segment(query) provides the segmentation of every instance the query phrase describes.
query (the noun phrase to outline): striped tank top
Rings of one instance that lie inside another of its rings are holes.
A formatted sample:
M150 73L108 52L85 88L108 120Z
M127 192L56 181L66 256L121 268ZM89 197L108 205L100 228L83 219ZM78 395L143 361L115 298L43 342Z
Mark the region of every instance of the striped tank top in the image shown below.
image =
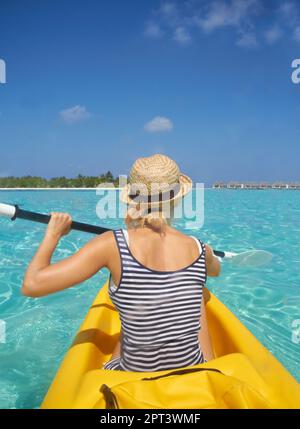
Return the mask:
M200 327L201 304L203 292L203 287L206 281L205 248L204 244L193 236L199 246L199 255L195 261L187 267L173 271L159 271L150 269L143 265L134 257L129 248L127 231L121 229L114 232L119 251L121 263L121 278L117 288L110 277L109 292L112 301L119 313L122 333L121 338L121 352L120 357L113 359L105 364L103 368L130 371L152 372L177 368L194 365L204 362L204 358L199 344L198 337Z

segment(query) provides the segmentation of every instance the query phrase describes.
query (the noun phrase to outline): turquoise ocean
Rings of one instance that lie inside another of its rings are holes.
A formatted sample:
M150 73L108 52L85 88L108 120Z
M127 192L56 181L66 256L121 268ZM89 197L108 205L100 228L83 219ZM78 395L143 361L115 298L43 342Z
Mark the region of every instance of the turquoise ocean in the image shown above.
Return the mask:
M221 278L209 278L207 286L247 327L300 382L300 344L292 341L293 320L300 320L300 192L284 190L249 191L237 190L220 190L206 189L205 194L205 214L203 228L189 229L180 222L176 226L188 234L197 236L217 249L237 252L252 249L263 249L273 253L274 259L267 265L256 268L237 267L228 262L223 262ZM6 325L6 336L0 344L0 408L38 408L57 370L59 365L95 296L104 283L108 273L103 270L83 284L51 296L38 299L26 298L19 293L25 269L42 239L45 225L19 220L14 222L1 218L0 223L0 323ZM47 213L51 211L68 211L76 220L116 228L123 226L120 220L107 220L100 223L95 211L99 197L95 191L68 190L23 191L0 191L0 201L20 205L25 209ZM73 232L62 239L54 255L54 261L69 256L93 237L89 234Z

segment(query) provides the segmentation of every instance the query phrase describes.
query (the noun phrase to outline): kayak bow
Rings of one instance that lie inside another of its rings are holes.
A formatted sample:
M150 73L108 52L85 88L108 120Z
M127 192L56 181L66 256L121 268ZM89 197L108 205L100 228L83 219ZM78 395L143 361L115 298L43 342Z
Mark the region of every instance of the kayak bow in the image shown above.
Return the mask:
M300 385L280 363L216 297L205 288L204 294L208 324L215 358L207 363L197 365L184 369L199 368L220 370L224 376L233 377L246 387L231 402L219 403L218 407L225 408L300 408ZM100 388L104 385L111 387L151 377L160 376L171 371L162 371L151 373L131 372L101 369L103 364L109 360L120 336L120 322L118 314L109 297L107 283L99 293L89 310L85 320L64 359L42 404L42 408L105 408L107 404ZM216 379L217 384L207 383L195 396L191 395L186 397L179 407L184 408L215 408L217 403L213 401L221 392L222 385ZM168 394L163 392L164 404L160 395L156 394L159 383L158 379L154 384L149 384L149 394L138 398L125 394L125 408L136 408L134 400L138 399L146 401L148 396L156 399L152 408L168 408ZM181 387L193 392L193 383ZM201 373L195 373L195 383ZM172 391L172 395L176 397L176 392ZM151 407L148 402L146 408Z

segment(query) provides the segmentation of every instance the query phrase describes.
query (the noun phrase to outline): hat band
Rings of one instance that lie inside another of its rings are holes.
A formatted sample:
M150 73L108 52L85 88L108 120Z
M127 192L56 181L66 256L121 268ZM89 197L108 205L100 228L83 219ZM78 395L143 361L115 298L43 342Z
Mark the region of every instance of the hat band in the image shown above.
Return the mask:
M180 192L181 188L181 186L179 183L175 185L174 184L173 188L167 191L156 193L157 194L142 195L138 192L134 194L129 194L129 198L133 200L136 203L149 203L147 204L166 201L174 199L176 195Z

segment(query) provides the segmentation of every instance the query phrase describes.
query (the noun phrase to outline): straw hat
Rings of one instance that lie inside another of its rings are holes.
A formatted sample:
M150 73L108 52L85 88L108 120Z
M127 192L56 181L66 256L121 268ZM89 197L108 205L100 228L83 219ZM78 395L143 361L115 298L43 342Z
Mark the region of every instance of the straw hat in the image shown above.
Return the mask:
M138 158L134 163L131 169L129 177L129 182L122 190L120 196L121 201L128 204L138 204L155 206L163 203L177 200L187 194L192 189L192 180L187 176L181 173L177 164L170 158L161 154L156 154L149 157Z

